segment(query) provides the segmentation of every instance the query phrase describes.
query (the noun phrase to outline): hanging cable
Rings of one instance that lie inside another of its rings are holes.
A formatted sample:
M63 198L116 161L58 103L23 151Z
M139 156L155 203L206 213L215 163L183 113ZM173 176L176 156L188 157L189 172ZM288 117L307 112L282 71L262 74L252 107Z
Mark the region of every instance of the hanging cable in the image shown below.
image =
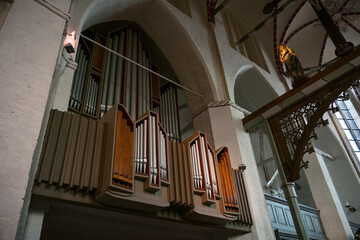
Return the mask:
M120 57L142 68L152 73L153 74L158 76L167 81L172 83L177 86L194 94L198 96L203 99L205 98L204 95L202 95L188 88L183 86L168 78L159 74L148 68L126 57L107 47L87 37L82 34L80 34L83 38L101 47L110 52L115 54Z

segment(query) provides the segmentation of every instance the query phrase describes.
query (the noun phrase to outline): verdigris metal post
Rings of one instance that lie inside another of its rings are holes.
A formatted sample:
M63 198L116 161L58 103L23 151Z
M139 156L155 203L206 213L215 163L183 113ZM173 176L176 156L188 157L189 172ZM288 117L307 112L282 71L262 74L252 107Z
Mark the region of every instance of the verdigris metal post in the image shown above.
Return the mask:
M291 182L287 182L286 176L280 159L279 154L275 145L275 141L272 134L268 121L264 119L265 130L269 139L273 154L273 156L277 164L278 169L283 191L284 191L285 197L288 203L298 237L303 240L309 240L305 227L304 222L303 222L299 206L295 189L295 183Z

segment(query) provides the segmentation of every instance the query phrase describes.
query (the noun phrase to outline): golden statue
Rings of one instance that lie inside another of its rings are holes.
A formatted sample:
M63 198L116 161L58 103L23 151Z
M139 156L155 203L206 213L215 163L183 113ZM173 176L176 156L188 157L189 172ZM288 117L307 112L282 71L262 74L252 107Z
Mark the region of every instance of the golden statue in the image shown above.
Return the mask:
M288 74L292 77L293 81L293 87L299 80L303 80L307 78L298 59L292 49L280 43L279 48L280 58L281 62L285 63L286 69Z

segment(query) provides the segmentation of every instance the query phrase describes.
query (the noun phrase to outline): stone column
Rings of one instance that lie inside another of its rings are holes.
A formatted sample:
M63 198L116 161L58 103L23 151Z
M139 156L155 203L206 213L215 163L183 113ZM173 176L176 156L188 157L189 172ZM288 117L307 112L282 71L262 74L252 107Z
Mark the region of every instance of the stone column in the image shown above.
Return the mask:
M5 20L0 30L0 67L1 84L0 93L1 110L0 121L0 177L1 181L0 188L0 239L22 239L29 202L40 149L41 141L40 133L49 94L52 79L62 43L62 35L66 22L69 18L68 13L72 0L56 1L13 0Z
M304 155L304 160L309 162L309 168L304 171L310 186L311 192L316 205L316 208L320 210L320 216L326 235L329 240L354 239L354 235L353 235L335 188L323 158L323 156L316 152L314 153Z
M252 233L232 238L230 239L259 239L263 240L275 238L265 200L263 189L261 183L255 158L253 151L249 134L245 132L244 128L241 121L244 117L244 113L242 112L240 107L232 103L227 102L219 102L210 104L205 110L195 116L193 120L195 130L199 130L205 132L210 143L216 150L223 146L228 147L232 168L236 169L241 164L246 164L245 179L248 191L248 197L254 224L252 227Z

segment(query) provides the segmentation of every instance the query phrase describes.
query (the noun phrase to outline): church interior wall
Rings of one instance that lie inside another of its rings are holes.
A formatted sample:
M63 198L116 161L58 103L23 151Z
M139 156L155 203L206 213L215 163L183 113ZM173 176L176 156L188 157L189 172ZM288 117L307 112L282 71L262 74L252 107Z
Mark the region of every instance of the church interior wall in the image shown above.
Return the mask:
M345 207L345 203L347 202L356 209L359 208L360 190L359 178L358 178L348 157L345 150L339 140L334 126L330 121L329 127L321 128L317 129L317 133L320 141L315 141L315 146L324 152L330 155L330 157L323 157L330 175L333 180L334 185L338 195L340 199L341 205L344 211L348 218L348 220L356 223L360 222L360 215L359 211L351 212ZM311 168L311 162L309 166Z
M30 191L27 187L28 181L32 181L32 175L31 168L41 126L52 77L61 43L65 20L34 1L26 1L20 0L14 2L1 29L0 40L0 52L2 57L0 61L1 80L2 86L0 92L1 102L7 105L2 107L1 122L1 154L2 158L0 170L0 175L2 180L0 197L1 201L0 210L0 239L14 239L22 210L23 206L28 204ZM66 12L69 7L70 1L62 1L58 6Z

